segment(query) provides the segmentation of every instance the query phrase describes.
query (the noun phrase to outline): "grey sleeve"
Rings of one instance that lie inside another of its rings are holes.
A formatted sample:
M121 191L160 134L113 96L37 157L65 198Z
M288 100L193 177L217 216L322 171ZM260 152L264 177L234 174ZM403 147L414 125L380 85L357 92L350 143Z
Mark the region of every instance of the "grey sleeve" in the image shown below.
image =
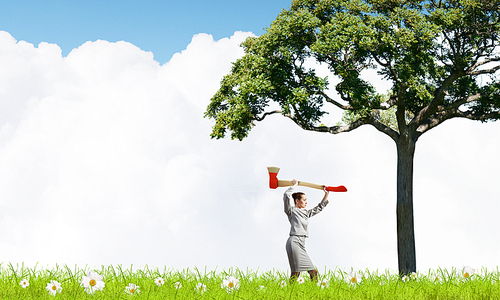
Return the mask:
M311 217L317 214L322 211L325 206L329 203L323 199L317 206L312 209L308 210L307 213L308 217Z
M283 198L284 204L284 212L288 215L292 214L291 213L291 210L294 205L294 201L292 197L292 192L293 194L294 189L292 186L285 191Z

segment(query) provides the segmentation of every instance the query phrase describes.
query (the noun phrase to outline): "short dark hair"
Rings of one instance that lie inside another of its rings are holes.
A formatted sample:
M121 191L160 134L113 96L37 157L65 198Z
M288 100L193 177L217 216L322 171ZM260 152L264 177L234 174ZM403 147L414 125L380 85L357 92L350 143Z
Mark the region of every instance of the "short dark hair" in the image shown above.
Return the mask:
M293 198L296 204L297 200L300 200L305 193L301 192L296 192L292 194L292 198Z

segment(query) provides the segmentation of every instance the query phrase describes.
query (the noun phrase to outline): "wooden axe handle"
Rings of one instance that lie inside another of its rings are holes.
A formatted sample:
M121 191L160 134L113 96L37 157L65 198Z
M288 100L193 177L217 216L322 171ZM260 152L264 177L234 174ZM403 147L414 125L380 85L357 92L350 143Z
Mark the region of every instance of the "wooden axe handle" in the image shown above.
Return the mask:
M298 181L298 185L301 186L323 190L324 189L324 185L322 185L306 182L302 181ZM278 187L284 187L293 186L293 184L292 180L278 180Z

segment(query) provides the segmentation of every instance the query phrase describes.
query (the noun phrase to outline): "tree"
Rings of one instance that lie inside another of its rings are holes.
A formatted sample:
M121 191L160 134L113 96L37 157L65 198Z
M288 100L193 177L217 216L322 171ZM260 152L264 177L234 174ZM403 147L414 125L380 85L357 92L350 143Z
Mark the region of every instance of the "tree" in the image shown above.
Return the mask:
M500 21L499 0L293 0L289 9L281 12L262 36L246 38L242 45L246 54L234 63L231 72L222 79L221 84L204 115L215 120L211 138L223 138L229 132L232 139L243 140L256 123L273 114L279 114L290 119L305 130L336 134L351 131L363 125L370 125L391 138L397 146L397 239L399 271L401 275L416 272L413 212L413 165L416 142L421 135L452 118L465 118L485 122L500 119L500 84L496 77L500 67L499 38ZM375 68L379 75L393 84L387 95L378 94L372 83L362 78L362 71ZM328 66L331 74L339 82L335 85L336 97L329 96L329 79L317 76L314 67L306 67L311 61ZM343 123L327 126L321 123L322 117L332 108L344 110ZM273 101L279 105L279 109L269 109Z

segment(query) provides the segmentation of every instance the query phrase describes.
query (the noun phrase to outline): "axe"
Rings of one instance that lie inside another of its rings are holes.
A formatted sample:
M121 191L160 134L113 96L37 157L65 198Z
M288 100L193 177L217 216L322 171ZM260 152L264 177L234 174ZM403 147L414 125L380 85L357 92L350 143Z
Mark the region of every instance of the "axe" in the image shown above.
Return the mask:
M293 186L292 180L278 180L277 175L280 169L281 168L275 167L268 167L269 177L269 185L271 189L275 189L278 187L284 187ZM298 185L322 190L324 189L325 185L322 185L311 183L300 181L298 181ZM326 186L326 191L337 192L348 192L345 186L341 185L341 186L334 187L330 186Z

